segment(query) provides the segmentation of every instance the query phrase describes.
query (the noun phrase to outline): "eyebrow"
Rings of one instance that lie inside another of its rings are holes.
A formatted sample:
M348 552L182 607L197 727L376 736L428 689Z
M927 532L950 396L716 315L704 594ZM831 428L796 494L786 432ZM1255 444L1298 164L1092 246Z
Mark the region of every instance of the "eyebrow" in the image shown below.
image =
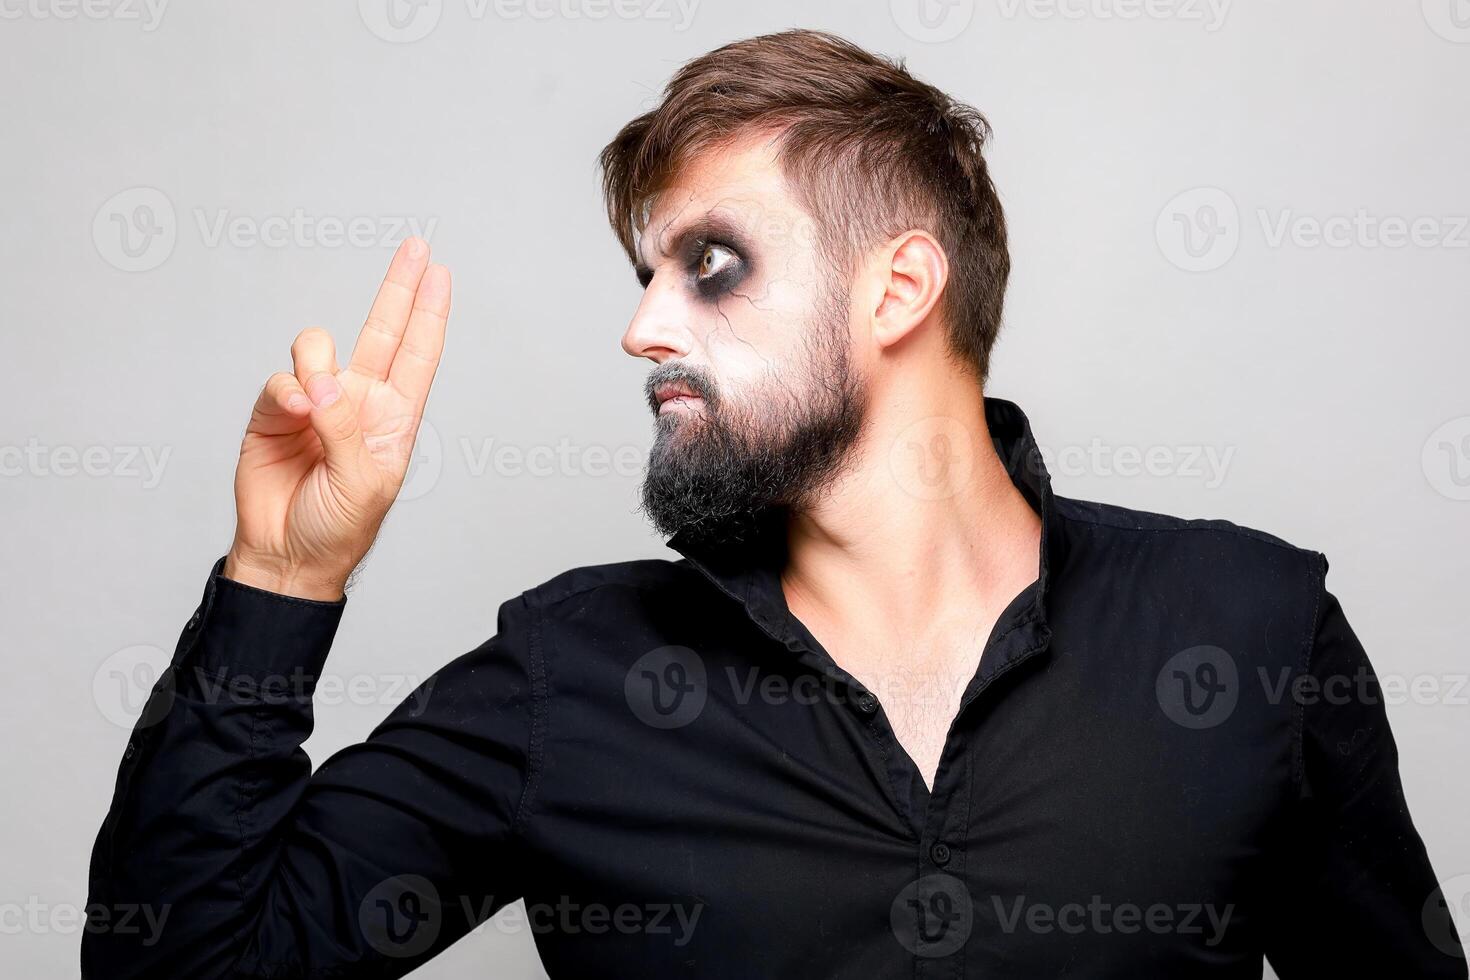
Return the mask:
M726 242L739 251L745 251L743 244L745 237L735 216L723 205L717 205L701 215L674 226L666 226L657 236L658 242L667 239L672 242L668 250L660 250L660 256L676 254L685 249L694 239L712 239ZM634 263L634 271L641 285L646 286L653 276L653 268L642 259L640 250L639 256Z

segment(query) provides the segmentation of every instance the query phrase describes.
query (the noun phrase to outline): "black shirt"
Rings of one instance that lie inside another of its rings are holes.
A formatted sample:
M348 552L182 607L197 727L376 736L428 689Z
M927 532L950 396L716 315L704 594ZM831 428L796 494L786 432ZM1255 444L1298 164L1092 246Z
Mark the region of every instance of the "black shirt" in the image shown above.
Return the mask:
M92 861L82 970L87 977L401 976L519 897L551 977L1260 977L1263 954L1282 977L1467 977L1454 926L1404 801L1392 736L1369 662L1325 583L1324 555L1224 521L1187 520L1054 496L1026 418L1012 402L986 399L987 421L1008 472L1042 519L1041 575L1002 612L964 695L930 791L895 738L880 700L843 671L787 608L779 581L786 543L777 532L719 552L670 541L685 557L573 568L499 605L496 635L439 670L362 742L333 755L314 774L300 746L312 727L311 690L346 605L284 597L223 578L221 558L129 743Z

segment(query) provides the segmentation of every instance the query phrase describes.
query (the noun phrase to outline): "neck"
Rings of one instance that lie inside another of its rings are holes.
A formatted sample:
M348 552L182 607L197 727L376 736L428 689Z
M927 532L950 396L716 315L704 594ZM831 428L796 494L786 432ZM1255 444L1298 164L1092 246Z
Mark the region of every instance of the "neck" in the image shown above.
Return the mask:
M827 494L787 521L788 558L781 581L790 609L810 625L840 624L842 633L871 638L875 643L929 636L988 622L977 610L990 611L990 619L1038 576L1041 520L1012 481L993 447L979 389L971 377L956 376L937 386L931 377L874 394L867 428L844 473Z

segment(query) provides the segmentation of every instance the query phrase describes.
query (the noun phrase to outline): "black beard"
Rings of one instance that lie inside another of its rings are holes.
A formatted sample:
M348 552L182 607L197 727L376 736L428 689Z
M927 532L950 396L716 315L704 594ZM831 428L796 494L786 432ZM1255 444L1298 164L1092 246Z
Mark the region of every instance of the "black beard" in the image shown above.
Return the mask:
M656 417L656 437L642 489L642 507L655 529L666 537L678 534L691 545L718 546L747 542L808 504L832 484L862 432L867 389L849 370L845 325L840 333L830 321L812 333L819 339L808 347L808 363L792 377L752 392L750 406L731 406L702 371L668 361L651 372L645 392L656 413L655 387L666 382L683 382L704 400L702 408L691 411L677 409Z

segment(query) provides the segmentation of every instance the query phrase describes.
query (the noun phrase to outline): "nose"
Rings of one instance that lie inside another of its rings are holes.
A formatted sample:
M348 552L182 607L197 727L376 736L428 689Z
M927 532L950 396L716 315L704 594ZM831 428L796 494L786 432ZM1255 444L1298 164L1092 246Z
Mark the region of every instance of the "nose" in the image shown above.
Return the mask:
M671 284L660 284L660 277L655 276L643 293L643 297L623 336L621 346L631 356L649 358L658 364L688 355L691 347L691 338L688 327L688 310Z

